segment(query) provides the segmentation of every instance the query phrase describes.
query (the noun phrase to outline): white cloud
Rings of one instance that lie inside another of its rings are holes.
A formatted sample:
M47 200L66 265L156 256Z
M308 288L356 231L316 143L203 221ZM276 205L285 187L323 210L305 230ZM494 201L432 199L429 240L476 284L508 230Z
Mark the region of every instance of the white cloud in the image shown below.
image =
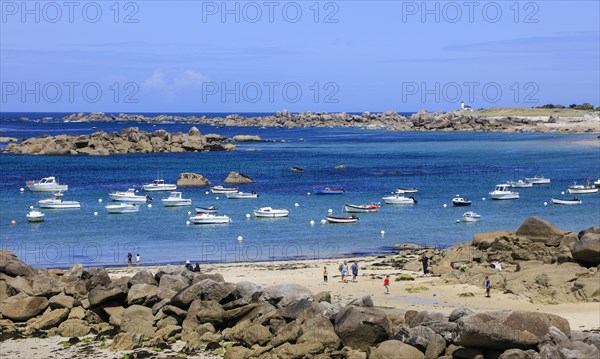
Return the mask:
M205 82L209 79L204 75L196 71L189 69L157 69L143 82L142 87L147 90L159 92L169 100L175 99L178 95L195 88L201 88L203 82Z

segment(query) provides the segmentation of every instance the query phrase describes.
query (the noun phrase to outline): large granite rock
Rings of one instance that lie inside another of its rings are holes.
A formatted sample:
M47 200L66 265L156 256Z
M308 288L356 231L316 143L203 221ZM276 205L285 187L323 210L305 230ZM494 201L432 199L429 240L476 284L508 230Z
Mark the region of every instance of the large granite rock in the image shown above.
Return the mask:
M302 299L309 299L313 297L312 292L307 288L303 286L295 284L283 284L281 285L276 285L265 288L264 293L265 300L269 302L274 305L284 307L290 304L295 301Z
M230 172L226 179L225 178L224 183L229 184L245 184L254 183L254 181L249 177L243 174L236 172Z
M335 331L342 341L343 345L358 349L365 350L370 347L389 338L391 329L390 323L385 312L372 308L351 306L347 306L340 311L335 318Z
M458 325L457 332L456 344L466 347L475 347L502 350L514 348L527 350L535 348L549 331L552 326L559 328L565 334L570 335L570 327L568 321L560 316L544 313L521 311L498 311L467 315L457 320Z
M600 265L600 234L590 232L583 235L580 240L570 243L569 246L573 259L577 260L584 265L588 267L594 267Z
M534 241L546 242L551 236L556 235L561 235L564 233L560 229L549 222L537 216L533 216L526 219L522 225L519 228L516 233L519 237L520 236L526 237Z
M32 297L22 294L8 299L4 304L2 311L2 317L17 321L25 321L37 315L45 310L48 306L49 302L47 298L43 297Z
M369 359L388 359L392 358L399 359L421 359L425 358L424 354L417 349L400 341L396 340L386 340L388 341L381 342L376 348L372 350L370 356L369 354Z
M181 173L178 178L177 183L177 187L202 187L209 186L210 184L207 178L199 174L193 173Z

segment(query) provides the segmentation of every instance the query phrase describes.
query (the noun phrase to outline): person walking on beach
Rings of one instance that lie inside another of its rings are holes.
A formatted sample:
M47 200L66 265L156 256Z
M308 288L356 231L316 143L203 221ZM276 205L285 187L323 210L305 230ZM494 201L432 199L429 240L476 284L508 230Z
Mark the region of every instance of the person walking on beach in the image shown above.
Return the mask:
M389 285L390 281L389 278L389 274L388 276L387 274L384 280L384 286L386 290L385 294L389 294Z
M428 260L429 260L426 254L424 253L422 256L421 260L423 268L424 275L428 273Z
M355 261L353 265L351 267L352 274L353 278L353 282L356 282L357 280L357 279L359 268L357 261Z
M324 283L327 283L328 281L328 273L327 268L328 267L324 266L323 273L323 277Z
M136 265L139 266L140 264L140 255L141 254L137 253L136 258Z
M348 266L346 261L344 261L342 267L342 282L346 283L348 282L347 278L349 273L348 270Z
M484 277L486 278L485 283L486 293L485 297L490 298L491 298L490 294L491 286L491 282L489 278L489 276Z
M128 266L132 266L132 254L129 252L127 256L128 256Z

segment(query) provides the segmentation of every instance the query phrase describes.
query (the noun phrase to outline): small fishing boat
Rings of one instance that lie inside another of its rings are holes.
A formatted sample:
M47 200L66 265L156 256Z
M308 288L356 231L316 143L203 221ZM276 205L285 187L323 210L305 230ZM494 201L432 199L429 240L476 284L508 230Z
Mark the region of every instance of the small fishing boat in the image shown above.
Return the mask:
M106 205L105 208L109 214L114 214L132 213L140 211L138 205L131 203L120 203L118 204Z
M45 214L40 211L36 209L31 209L26 216L28 222L33 222L31 223L38 222L43 222L45 218Z
M386 196L381 199L387 204L396 205L409 205L416 204L417 200L413 197L406 197L402 195L396 194L397 195Z
M498 184L495 189L495 190L489 193L492 199L497 200L512 200L519 199L519 193L517 192L510 191L510 185L506 184Z
M255 199L259 197L259 195L255 192L250 192L250 193L238 191L238 192L229 193L225 193L226 197L229 199Z
M202 207L196 206L195 209L196 213L215 213L218 211L218 207L212 205L207 207Z
M66 201L62 199L62 193L58 192L53 195L56 197L38 201L39 208L48 209L76 209L80 208L80 203L77 201Z
M189 199L182 198L182 193L180 192L171 192L168 198L165 198L161 200L164 206L168 207L183 206L190 206L192 205L192 201L193 200Z
M515 181L509 181L508 183L514 188L529 188L533 186L533 183L526 180L519 180Z
M226 215L216 215L202 212L188 219L194 224L227 224L231 222L231 218Z
M216 194L220 194L233 193L238 192L239 189L234 187L228 188L224 187L219 185L220 186L214 186L210 188L211 193Z
M109 193L109 196L111 200L115 201L133 203L144 203L152 199L146 195L137 195L135 189L130 188L126 191L117 191Z
M313 190L315 195L335 194L344 194L345 192L344 188L338 187L340 188L320 187L314 187Z
M600 177L598 180L593 183L596 187L600 187Z
M141 187L145 191L153 192L164 191L175 191L178 187L174 184L169 184L165 183L165 181L161 179L157 179L153 181L151 182L153 183L145 184Z
M278 218L287 217L289 214L289 210L285 209L274 209L270 207L264 207L256 209L253 210L255 217L272 218Z
M465 198L459 197L455 197L457 198L453 198L452 201L453 206L462 207L466 206L470 206L472 203L471 201Z
M556 205L578 205L582 204L582 201L577 198L569 199L562 199L552 198L552 203Z
M358 222L359 218L357 216L343 217L339 217L328 215L327 214L326 219L330 224L345 224L354 223Z
M550 184L551 182L552 181L548 178L545 178L542 174L542 176L535 175L534 177L526 178L524 179L527 181L533 184Z
M378 212L381 206L378 204L373 202L370 204L362 204L358 205L350 204L344 204L344 208L345 212L352 213L367 213Z
M480 215L474 212L470 211L469 212L465 212L463 215L463 222L476 222L480 221L481 217Z
M598 188L590 185L590 181L588 181L587 186L574 184L568 187L568 193L573 194L589 194L596 193L598 192Z
M31 180L26 182L27 188L33 192L52 192L67 191L69 185L59 184L55 177L45 177L40 180L36 181Z
M411 194L419 192L417 191L419 190L415 187L407 188L398 187L400 188L397 188L396 193L401 194Z

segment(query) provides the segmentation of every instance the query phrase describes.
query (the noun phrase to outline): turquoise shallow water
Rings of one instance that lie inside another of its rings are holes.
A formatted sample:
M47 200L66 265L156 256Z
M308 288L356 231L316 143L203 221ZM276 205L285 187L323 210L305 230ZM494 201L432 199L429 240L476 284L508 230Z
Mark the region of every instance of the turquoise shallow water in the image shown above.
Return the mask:
M51 157L0 155L0 240L2 248L12 250L32 265L64 267L80 262L89 265L120 265L125 263L127 252L140 253L143 263L178 263L188 260L201 262L309 258L385 252L392 244L407 242L444 247L460 241L470 241L474 232L517 228L528 216L540 215L566 230L577 231L600 223L600 195L580 195L583 206L554 206L549 202L575 180L600 177L600 153L598 148L577 144L572 141L597 137L586 135L468 133L411 133L331 128L260 129L256 128L221 128L199 127L203 133L238 134L257 134L268 139L284 139L290 142L243 144L237 152L128 155L101 157ZM239 171L253 177L257 183L241 187L247 191L256 190L261 196L256 200L226 200L223 195L205 195L206 189L183 189L184 196L201 205L214 204L234 219L232 224L223 226L187 226L189 208L164 208L159 200L167 194L154 194L153 208L143 207L137 214L109 215L103 208L109 201L107 192L141 185L155 179L158 171L168 182L175 182L180 172L198 172L219 185L229 171ZM46 222L37 224L26 223L25 216L30 205L50 195L19 191L26 180L54 175L71 187L64 198L81 201L81 210L45 210ZM383 206L379 213L359 214L360 222L352 225L320 225L329 208L341 215L343 203L363 203L381 201L381 197L399 186L416 186L421 190L415 196L419 202L416 206ZM40 124L5 120L1 125L3 136L25 137L42 133L91 133L91 124ZM541 173L553 180L551 185L518 190L522 199L507 202L483 201L496 184ZM457 193L474 201L469 209L482 215L481 222L473 224L455 223L467 209L451 207L450 201ZM291 209L289 219L245 219L245 214L260 206ZM92 124L107 131L135 125L147 129L165 128L170 131L188 131L189 125ZM313 186L344 186L348 193L340 196L307 196ZM288 172L291 166L304 167L305 173ZM344 164L343 171L334 167Z

